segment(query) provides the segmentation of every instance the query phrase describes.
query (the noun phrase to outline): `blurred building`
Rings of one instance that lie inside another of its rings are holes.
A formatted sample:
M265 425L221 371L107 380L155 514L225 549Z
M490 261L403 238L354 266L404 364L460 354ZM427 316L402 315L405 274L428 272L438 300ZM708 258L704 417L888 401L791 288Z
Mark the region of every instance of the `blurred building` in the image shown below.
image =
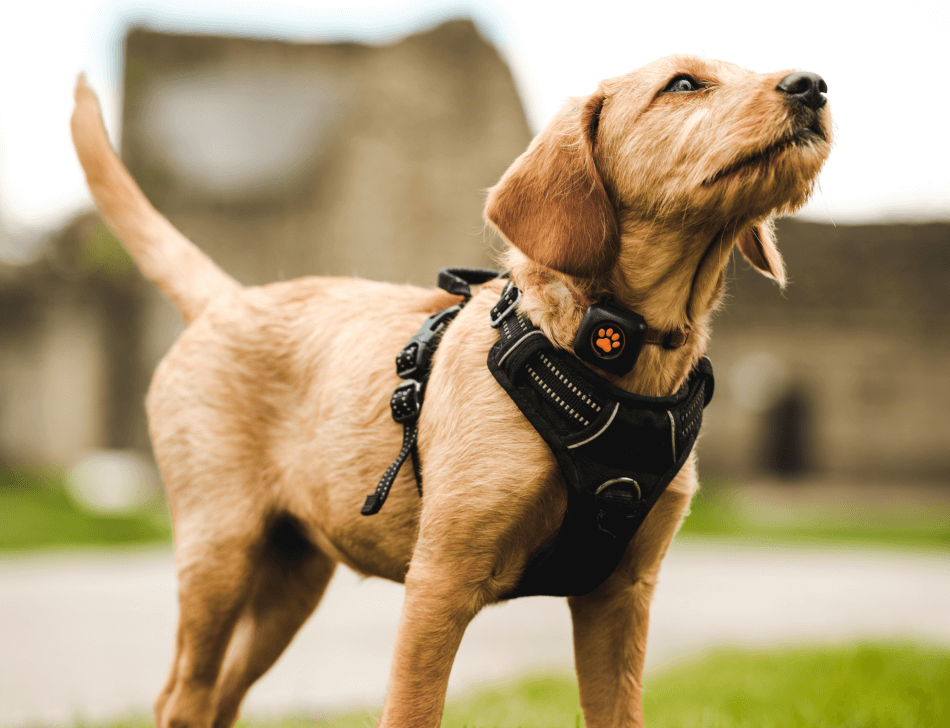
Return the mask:
M433 286L439 268L449 265L490 265L490 251L481 216L484 194L532 138L510 69L470 21L458 20L383 47L351 43L309 44L227 37L177 35L134 29L127 37L121 153L127 165L156 207L228 272L244 284L260 284L307 275L353 275ZM183 327L176 309L135 273L118 272L115 284L125 295L104 302L102 281L49 261L22 268L0 268L0 457L10 462L71 462L90 446L149 448L142 404L152 370ZM86 235L110 239L94 218L73 224L53 247L53 259L72 243L82 258Z
M91 449L124 442L127 433L137 427L143 415L139 392L148 379L141 357L141 282L133 271L134 264L94 212L81 214L47 243L44 257L24 265L0 264L0 465L23 463L70 464Z
M178 35L133 29L126 39L126 71L121 152L128 167L157 208L225 270L244 284L260 284L307 275L350 275L433 286L439 269L448 265L489 265L490 253L481 215L485 193L532 138L510 69L469 20L457 20L384 47L352 43L308 44L242 38ZM144 314L146 360L150 371L180 332L179 314L149 286ZM147 446L145 430L139 426L128 444Z
M950 224L836 226L783 220L778 229L779 246L786 260L790 283L784 292L737 257L728 272L726 305L716 319L710 352L717 374L717 392L709 408L700 447L703 474L731 474L767 471L789 476L820 472L857 475L879 482L950 478Z
M148 196L181 229L242 283L257 284L309 274L343 274L431 284L439 267L452 260L460 265L489 263L481 216L484 194L532 138L511 73L498 54L469 21L454 21L391 45L312 44L132 31L127 38L122 155Z

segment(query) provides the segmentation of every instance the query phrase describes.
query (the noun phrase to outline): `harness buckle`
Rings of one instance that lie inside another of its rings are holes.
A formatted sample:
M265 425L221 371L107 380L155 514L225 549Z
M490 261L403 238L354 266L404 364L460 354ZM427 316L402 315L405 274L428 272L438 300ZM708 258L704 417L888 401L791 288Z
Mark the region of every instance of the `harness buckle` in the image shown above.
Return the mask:
M400 378L424 380L428 376L431 360L439 339L448 325L458 314L462 310L460 306L456 305L432 315L425 320L419 330L409 341L396 358L396 366L397 374Z
M422 386L420 382L414 379L407 379L394 390L390 403L394 421L401 424L414 421L420 414L422 402Z
M413 339L404 347L396 359L396 367L397 375L403 379L407 379L420 372L424 371L428 366L428 357L425 356L427 347L423 346L418 340Z

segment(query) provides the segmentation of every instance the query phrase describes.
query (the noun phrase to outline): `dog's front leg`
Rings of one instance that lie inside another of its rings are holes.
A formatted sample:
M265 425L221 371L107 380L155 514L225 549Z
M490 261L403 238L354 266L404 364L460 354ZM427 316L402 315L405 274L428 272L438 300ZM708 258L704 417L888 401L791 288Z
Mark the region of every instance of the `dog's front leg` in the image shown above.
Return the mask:
M515 586L527 558L527 546L516 536L518 523L532 522L526 511L536 511L537 501L527 497L513 503L506 494L494 488L491 471L474 475L470 479L481 484L481 489L465 488L462 484L470 481L459 474L439 492L432 485L420 521L419 532L405 581L405 596L380 728L436 728L440 725L451 668L467 625L484 606L493 603ZM448 481L434 476L436 468L431 466L429 482Z
M587 728L639 728L643 725L642 710L642 680L650 606L654 581L646 576L632 581L616 575L591 595L569 598L572 613L576 664L582 706Z
M586 728L641 728L643 724L642 703L642 683L649 622L649 611L660 565L696 487L691 462L659 500L630 545L622 563L611 577L592 594L568 599L572 614L576 666Z
M415 558L406 578L405 599L397 636L384 710L379 724L379 728L428 728L440 725L451 668L465 629L485 601L469 579L462 578L465 567L451 564L418 563Z

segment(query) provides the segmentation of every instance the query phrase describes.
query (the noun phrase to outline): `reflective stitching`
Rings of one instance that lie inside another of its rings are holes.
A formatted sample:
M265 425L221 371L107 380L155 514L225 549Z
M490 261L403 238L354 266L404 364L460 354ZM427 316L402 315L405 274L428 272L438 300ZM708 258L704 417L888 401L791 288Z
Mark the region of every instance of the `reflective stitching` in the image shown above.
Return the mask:
M530 366L526 366L526 369L532 377L555 402L570 413L573 413L575 418L581 421L584 426L588 426L590 423L572 410L569 405L556 395L553 391L538 375Z
M602 407L594 403L590 398L580 391L565 377L555 367L544 354L539 354L539 357L549 370L553 373L566 385L570 388L572 392L578 394L582 401L586 404L590 405L597 412L601 411Z
M673 459L675 463L677 459L676 450L676 436L675 419L671 411L667 411L668 417L670 421L671 425L671 436Z
M501 300L490 312L489 323L491 327L497 329L500 324L509 317L511 313L515 310L522 297L522 292L510 282L509 282L502 294ZM514 293L513 300L509 300L508 295L513 291ZM503 310L501 307L502 303L507 304Z
M530 332L529 332L516 342L512 347L508 349L498 361L497 364L500 366L508 356L530 336L535 335L544 335L540 330L535 330Z
M573 449L589 443L601 435L610 426L619 410L619 402L617 402L614 409L605 425L595 434L591 437L581 442L567 446L568 449Z

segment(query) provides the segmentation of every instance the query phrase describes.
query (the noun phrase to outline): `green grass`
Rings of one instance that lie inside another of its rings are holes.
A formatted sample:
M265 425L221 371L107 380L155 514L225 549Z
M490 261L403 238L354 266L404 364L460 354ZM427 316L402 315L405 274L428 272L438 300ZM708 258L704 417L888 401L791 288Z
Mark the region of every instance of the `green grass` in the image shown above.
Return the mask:
M899 511L886 508L851 508L846 504L836 509L789 507L740 507L734 497L736 491L723 484L714 483L704 486L694 501L681 531L684 536L792 543L852 543L950 550L950 508L916 507L911 503ZM74 503L63 488L62 474L52 469L0 470L0 550L141 544L169 541L171 532L167 511L161 504L143 513L117 517L89 513Z
M779 509L742 508L730 494L729 487L720 485L704 486L691 505L691 511L679 532L687 536L766 541L867 544L907 547L950 549L950 508L906 505L903 509L842 507L830 509L783 506Z
M644 695L645 724L651 728L947 728L950 724L950 652L905 645L882 646L877 645L826 649L799 649L765 652L721 652L647 676ZM583 725L574 678L534 678L506 687L489 688L449 702L442 728L573 728ZM363 711L307 724L316 728L366 728L374 725L377 714ZM270 725L290 728L303 722L289 721Z
M169 541L171 533L170 521L165 507L156 507L141 513L119 516L92 514L81 508L69 496L64 488L61 473L52 469L36 469L32 470L0 471L0 550L15 551L42 548L144 544Z
M644 693L645 724L650 728L947 728L950 724L950 651L898 644L798 649L755 652L719 651L681 665L647 675ZM482 689L448 702L442 728L578 728L583 725L574 677L534 677L509 685ZM288 718L262 722L239 722L245 728L373 728L379 715L378 709L357 711L325 718ZM151 723L144 719L112 723L108 728L145 728Z
M828 649L799 649L777 652L720 652L685 666L668 670L645 682L645 714L647 724L655 728L898 728L945 728L950 725L950 651L907 646L875 646Z

